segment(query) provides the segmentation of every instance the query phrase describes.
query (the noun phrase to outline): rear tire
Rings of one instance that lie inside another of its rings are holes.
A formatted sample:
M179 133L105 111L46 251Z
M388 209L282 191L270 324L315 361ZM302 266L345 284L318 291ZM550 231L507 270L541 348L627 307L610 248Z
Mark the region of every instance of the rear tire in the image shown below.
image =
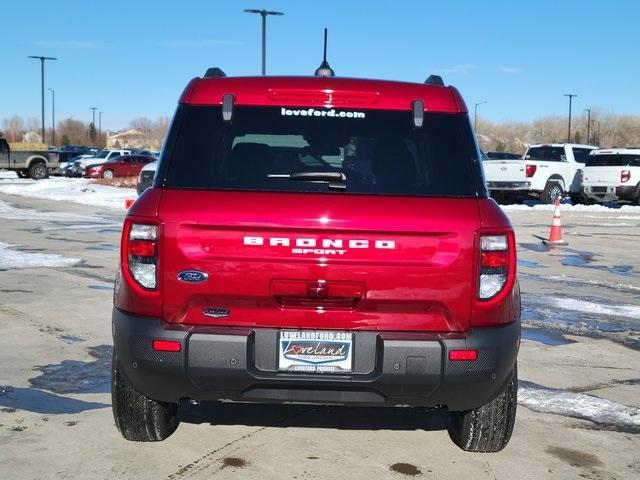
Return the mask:
M451 424L448 428L449 435L453 442L463 450L471 452L482 452L487 453L501 451L508 443L514 427L517 404L517 366L513 372L503 391L492 401L478 408L464 412L452 412Z
M108 169L103 171L102 178L105 179L113 179L114 177L114 172L111 170Z
M555 202L556 198L560 197L561 199L564 194L564 192L560 183L556 181L548 181L540 197L541 201L546 204L551 204Z
M38 162L30 165L29 170L29 175L32 179L37 180L48 178L48 171L45 164L42 162Z
M112 369L112 408L116 426L125 439L131 441L148 442L164 440L172 434L178 426L179 422L177 418L177 404L158 402L148 398L133 388L133 387L116 368L115 351Z

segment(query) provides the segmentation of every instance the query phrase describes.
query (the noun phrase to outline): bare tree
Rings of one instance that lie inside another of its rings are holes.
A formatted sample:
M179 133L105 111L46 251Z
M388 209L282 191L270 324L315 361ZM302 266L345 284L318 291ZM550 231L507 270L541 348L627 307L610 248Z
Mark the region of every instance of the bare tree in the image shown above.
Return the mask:
M13 115L12 117L3 119L2 125L5 137L8 142L18 142L22 140L22 136L26 131L25 127L25 123L22 117L17 115Z
M65 134L71 144L84 144L87 140L87 125L81 121L70 118L66 118L58 123L56 129L56 133L61 139Z

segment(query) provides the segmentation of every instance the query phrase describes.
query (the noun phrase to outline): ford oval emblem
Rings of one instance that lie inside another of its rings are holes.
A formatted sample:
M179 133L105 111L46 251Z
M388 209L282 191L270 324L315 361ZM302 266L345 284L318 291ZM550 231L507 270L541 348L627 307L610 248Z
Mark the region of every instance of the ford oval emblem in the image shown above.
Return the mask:
M207 281L208 277L208 274L200 271L194 270L187 270L179 273L177 276L178 279L184 282L195 283L201 283Z

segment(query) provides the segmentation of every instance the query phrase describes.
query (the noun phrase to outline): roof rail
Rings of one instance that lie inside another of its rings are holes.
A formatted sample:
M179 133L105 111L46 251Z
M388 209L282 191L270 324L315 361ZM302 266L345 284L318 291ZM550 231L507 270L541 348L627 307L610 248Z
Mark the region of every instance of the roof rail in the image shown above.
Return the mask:
M204 78L215 78L226 77L226 76L225 72L221 69L217 67L211 67L213 68L208 68L204 76Z
M425 81L424 83L429 85L444 86L444 83L442 77L438 75L430 75Z

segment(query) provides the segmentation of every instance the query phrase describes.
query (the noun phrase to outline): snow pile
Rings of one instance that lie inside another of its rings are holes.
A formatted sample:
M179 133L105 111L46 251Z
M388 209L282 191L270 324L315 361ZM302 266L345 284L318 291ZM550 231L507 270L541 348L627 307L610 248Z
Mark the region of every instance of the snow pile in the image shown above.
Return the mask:
M549 388L526 381L519 381L518 402L530 409L539 412L552 413L577 418L589 420L596 423L615 426L634 431L640 431L640 408L627 406L608 400L590 395Z
M0 171L0 179L14 179L18 178L16 173L12 171Z
M0 242L0 270L43 267L49 267L51 268L72 266L81 262L81 258L71 258L56 254L49 254L33 252L26 252L14 249L16 246Z
M57 201L64 200L86 205L124 210L125 199L138 197L134 188L120 188L102 185L94 184L88 179L51 178L34 182L26 181L5 183L0 181L0 193L4 193Z
M576 205L566 204L561 204L561 211L574 212L591 212L615 214L622 213L640 214L640 206L628 205L624 205L617 208L604 205L586 205L580 204ZM515 204L511 205L500 205L503 210L507 212L512 211L552 211L555 209L555 205L549 204L536 204L532 205L526 204Z

